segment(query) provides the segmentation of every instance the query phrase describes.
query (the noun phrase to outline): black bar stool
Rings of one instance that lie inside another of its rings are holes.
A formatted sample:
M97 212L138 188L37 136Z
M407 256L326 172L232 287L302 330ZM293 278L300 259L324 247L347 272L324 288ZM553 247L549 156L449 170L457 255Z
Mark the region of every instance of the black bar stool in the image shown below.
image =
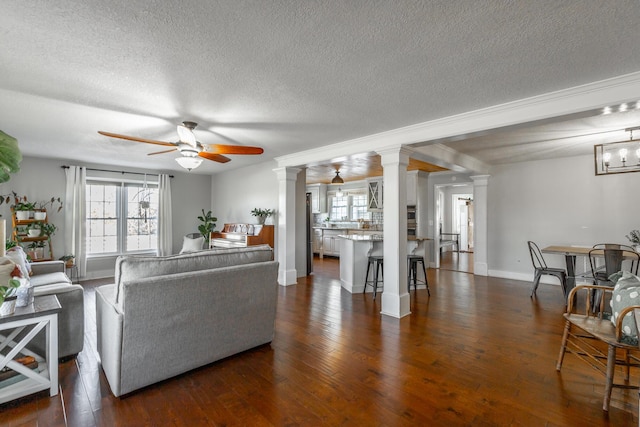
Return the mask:
M411 284L412 279L413 283L415 289L417 290L417 284L418 280L417 277L417 273L418 263L421 263L424 275L425 280L424 281L429 296L430 296L430 292L427 277L427 273L426 271L424 257L420 255L407 255L408 263L408 292L410 292Z
M364 294L366 291L367 285L373 286L373 297L375 300L378 287L378 282L383 283L383 278L379 279L379 272L381 272L383 277L383 256L369 256L365 278L365 285L363 291ZM371 266L373 266L373 280L369 280L369 274Z

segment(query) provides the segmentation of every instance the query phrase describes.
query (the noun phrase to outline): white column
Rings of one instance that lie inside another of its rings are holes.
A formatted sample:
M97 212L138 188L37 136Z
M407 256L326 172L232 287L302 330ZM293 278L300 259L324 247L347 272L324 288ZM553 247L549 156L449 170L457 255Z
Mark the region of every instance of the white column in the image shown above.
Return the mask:
M488 232L487 228L488 220L488 209L487 192L489 175L470 176L473 181L474 191L473 201L474 205L474 275L488 276Z
M407 216L406 212L407 196L406 184L409 155L407 150L400 147L378 151L381 156L381 161L383 168L383 202L384 224L383 236L384 252L384 290L382 294L381 314L399 318L410 315L410 296L407 292Z
M295 222L296 198L295 196L297 175L301 169L293 168L277 168L273 170L277 175L279 190L279 200L277 218L278 218L277 231L277 258L279 262L279 266L278 283L283 286L292 285L297 283L296 259L296 220Z

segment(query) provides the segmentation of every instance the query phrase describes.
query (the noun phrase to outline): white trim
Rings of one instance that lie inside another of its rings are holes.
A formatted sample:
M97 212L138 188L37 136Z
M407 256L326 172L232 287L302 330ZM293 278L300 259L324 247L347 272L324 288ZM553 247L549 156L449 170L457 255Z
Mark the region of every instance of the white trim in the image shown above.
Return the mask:
M336 157L360 154L383 150L396 145L427 143L432 140L434 144L444 138L536 121L598 109L604 106L618 104L624 102L636 101L640 93L640 71L629 74L527 98L400 128L275 158L279 167L295 166L318 163Z

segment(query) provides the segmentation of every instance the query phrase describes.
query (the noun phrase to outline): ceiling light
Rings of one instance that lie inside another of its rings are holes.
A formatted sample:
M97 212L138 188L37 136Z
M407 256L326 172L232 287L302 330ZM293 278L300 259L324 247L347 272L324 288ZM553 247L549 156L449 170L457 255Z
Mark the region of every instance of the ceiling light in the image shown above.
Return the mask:
M611 114L612 112L611 107L608 106L603 108L602 113L604 115Z
M339 175L339 170L336 170L336 176L332 179L331 183L334 184L344 184L344 180Z
M202 163L203 159L199 157L194 157L180 156L182 157L177 157L175 160L184 168L190 171L193 169L197 168Z
M599 144L594 146L595 166L595 171L596 175L601 175L631 172L640 172L640 140L633 140L633 131L640 129L640 125L639 127L628 128L624 130L630 132L630 139L626 141ZM635 153L635 159L632 157Z
M628 106L626 105L628 104L624 103L619 106L619 112L623 112L627 111Z

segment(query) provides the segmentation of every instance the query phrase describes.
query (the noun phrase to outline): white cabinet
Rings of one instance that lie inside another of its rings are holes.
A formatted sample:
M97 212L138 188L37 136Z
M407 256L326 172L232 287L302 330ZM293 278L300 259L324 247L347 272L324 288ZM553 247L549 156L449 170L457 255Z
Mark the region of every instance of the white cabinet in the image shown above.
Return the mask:
M407 205L411 205L415 206L417 204L418 174L417 176L418 171L408 171L407 174L407 182L406 186L407 190Z
M377 179L373 179L367 180L368 206L368 211L373 212L379 212L383 210L383 181L382 177Z
M326 189L326 184L311 184L306 187L307 192L311 193L312 203L312 213L318 213L327 212Z
M341 238L338 237L338 235L347 233L346 230L331 230L323 229L322 246L322 256L326 255L339 256L340 254L340 242Z
M314 229L313 232L313 253L317 253L320 254L322 247L322 243L323 231L320 229Z

